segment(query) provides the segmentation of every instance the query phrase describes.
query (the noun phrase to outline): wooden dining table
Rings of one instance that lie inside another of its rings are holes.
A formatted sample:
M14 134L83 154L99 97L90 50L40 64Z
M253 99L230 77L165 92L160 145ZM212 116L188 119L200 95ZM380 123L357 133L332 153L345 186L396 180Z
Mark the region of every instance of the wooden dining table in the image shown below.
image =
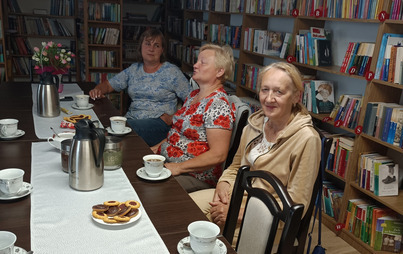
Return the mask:
M136 171L143 166L142 161L143 156L152 152L146 143L136 133L132 132L123 137L123 162L122 167L130 182L140 199L149 217L168 249L170 253L178 253L177 245L180 240L188 235L187 226L192 222L198 220L208 220L185 191L172 176L165 180L159 181L147 181L138 177ZM32 91L30 83L5 82L0 84L0 119L7 118L15 118L19 120L18 128L25 131L25 135L15 140L0 140L0 169L13 167L25 170L24 181L30 183L31 175L31 142L45 141L36 137L33 124L32 107ZM11 231L18 237L15 245L31 251L30 228L30 220L31 204L30 195L19 199L0 201L0 230ZM121 114L106 97L95 101L91 101L94 105L94 111L104 127L111 125L108 117ZM93 83L78 83L86 95L94 85ZM219 238L227 245L227 253L236 253L224 237ZM35 185L32 190L35 191Z

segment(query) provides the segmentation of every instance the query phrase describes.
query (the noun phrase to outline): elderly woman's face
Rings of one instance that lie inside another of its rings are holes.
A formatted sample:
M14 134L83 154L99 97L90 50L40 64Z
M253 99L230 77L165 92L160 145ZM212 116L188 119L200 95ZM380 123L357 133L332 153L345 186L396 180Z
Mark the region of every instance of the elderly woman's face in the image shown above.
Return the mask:
M288 119L292 111L293 104L297 103L299 99L299 94L293 84L291 79L285 72L281 70L276 68L272 68L264 74L261 85L259 94L259 98L264 114L271 120L280 120L284 118Z
M207 83L212 81L216 79L220 76L219 74L219 70L216 68L215 63L215 53L213 50L207 49L201 52L198 57L198 61L194 64L194 70L192 78L198 83L201 84Z
M156 37L155 39L149 38L145 38L141 46L141 52L144 62L160 62L160 58L163 52L162 42L160 37Z

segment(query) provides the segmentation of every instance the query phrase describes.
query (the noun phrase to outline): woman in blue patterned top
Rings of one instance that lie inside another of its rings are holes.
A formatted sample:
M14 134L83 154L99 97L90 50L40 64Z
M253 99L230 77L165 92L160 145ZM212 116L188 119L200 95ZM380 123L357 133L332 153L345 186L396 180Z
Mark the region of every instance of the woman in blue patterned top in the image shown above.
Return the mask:
M128 111L126 115L128 123L135 132L144 139L149 146L154 146L167 137L168 132L172 123L172 116L175 113L179 97L183 102L192 89L189 82L178 67L168 62L164 62L164 56L165 40L160 30L156 29L148 29L140 36L140 45L139 50L141 53L140 61L134 63L128 68L119 73L109 80L102 82L89 92L92 99L103 98L105 94L115 91L119 92L126 89L131 99L131 103Z

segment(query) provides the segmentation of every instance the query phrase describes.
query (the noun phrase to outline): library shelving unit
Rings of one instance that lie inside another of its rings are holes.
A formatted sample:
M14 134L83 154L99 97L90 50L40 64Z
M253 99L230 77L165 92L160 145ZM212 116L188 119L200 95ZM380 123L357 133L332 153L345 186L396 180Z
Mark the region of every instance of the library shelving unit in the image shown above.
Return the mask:
M3 12L4 32L7 39L6 44L6 48L9 53L7 56L9 65L7 75L8 80L22 81L31 79L30 73L33 69L30 60L32 56L34 47L41 47L41 43L51 41L62 44L66 49L70 50L77 55L77 33L76 29L77 7L77 1L73 1L63 3L49 0L32 2L28 0L11 0L9 1L2 1L3 5ZM71 75L77 74L77 79L79 72L79 66L73 65L68 75L70 80ZM34 81L37 77L33 75ZM75 63L75 58L72 62Z
M4 27L4 19L2 7L3 7L1 3L0 5L0 81L7 81L7 74L6 76L7 71L7 67L6 50L5 46Z
M169 0L166 2L165 25L165 33L167 49L166 52L168 61L174 63L181 68L182 61L183 43L183 36L184 20L183 18L184 14L185 0L180 1L176 0Z
M135 0L124 0L122 9L124 13L122 13L123 39L122 43L123 47L122 59L123 69L128 67L136 60L137 54L138 41L141 34L148 28L158 28L164 33L165 14L164 13L166 8L164 1L160 0L141 1Z
M388 33L403 34L403 21L384 19L385 15L390 13L393 0L385 0L377 12L383 11L382 15L376 15L370 19L348 18L337 18L320 15L318 16L302 14L302 3L312 1L295 1L296 5L286 13L274 15L259 14L255 11L248 10L247 4L252 1L245 0L245 10L241 12L242 20L242 26L241 41L237 71L236 94L240 97L246 97L257 98L257 90L241 85L243 64L253 64L259 66L264 66L277 61L288 61L294 64L303 74L312 75L319 79L328 79L334 81L336 93L335 100L342 94L359 94L363 95L361 112L357 125L362 126L365 118L366 106L368 102L387 102L403 104L402 94L403 86L381 80L340 72L340 67L349 42L369 41L375 43L375 47L369 71L375 73L376 65L381 46L383 34ZM402 168L403 149L361 132L357 129L352 129L345 127L339 127L328 115L311 113L314 120L320 127L333 133L347 134L354 137L354 148L347 165L344 179L330 171L326 171L326 178L344 191L338 221L323 212L323 223L361 253L390 253L385 251L377 251L344 227L348 202L352 199L364 199L372 204L389 209L398 215L399 220L403 220L403 191L399 190L399 196L378 197L373 193L362 188L356 183L359 175L359 159L361 154L367 152L377 152L382 155L390 156ZM332 41L333 61L332 66L316 66L300 63L295 60L297 46L296 37L300 30L306 30L312 27L318 27L332 30ZM256 53L244 48L246 28L252 28L293 34L288 54L283 58ZM189 35L186 30L186 23L183 39L184 46L199 46L203 43L211 41L211 24L220 24L229 25L234 13L225 13L209 10L195 9L187 4L184 14L185 23L189 20L203 21L209 24L209 33L206 39L199 39ZM192 71L192 65L184 60L182 64L182 71Z

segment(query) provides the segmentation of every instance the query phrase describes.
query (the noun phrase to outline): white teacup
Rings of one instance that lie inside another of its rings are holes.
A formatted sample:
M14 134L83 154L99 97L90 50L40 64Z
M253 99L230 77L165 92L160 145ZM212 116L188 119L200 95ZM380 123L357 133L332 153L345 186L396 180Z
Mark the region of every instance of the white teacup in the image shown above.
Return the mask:
M74 137L75 133L73 132L61 132L63 133L58 133L58 136L54 135L53 137L49 137L47 140L49 144L58 149L61 150L61 142L64 140L68 139L72 139Z
M160 155L153 154L151 155L147 155L143 157L143 160L145 168L145 172L151 177L159 177L161 174L162 173L165 160L165 157Z
M18 192L21 188L23 184L23 176L25 172L21 169L15 168L8 168L6 169L0 170L0 191L7 195L14 195L18 193Z
M0 132L2 136L9 137L15 135L18 129L18 122L20 122L16 119L4 119L0 120Z
M123 133L124 129L125 130L127 118L126 117L118 116L112 116L114 117L110 117L111 127L112 131L116 133Z
M76 105L81 108L83 108L88 107L89 103L89 95L86 95L80 94L75 96L76 98Z
M190 245L193 251L197 254L211 253L213 250L216 244L217 237L220 231L220 229L216 224L209 221L196 221L191 223L188 227L188 231L190 235Z
M14 254L14 245L17 239L16 235L14 233L7 231L0 231L0 254Z

